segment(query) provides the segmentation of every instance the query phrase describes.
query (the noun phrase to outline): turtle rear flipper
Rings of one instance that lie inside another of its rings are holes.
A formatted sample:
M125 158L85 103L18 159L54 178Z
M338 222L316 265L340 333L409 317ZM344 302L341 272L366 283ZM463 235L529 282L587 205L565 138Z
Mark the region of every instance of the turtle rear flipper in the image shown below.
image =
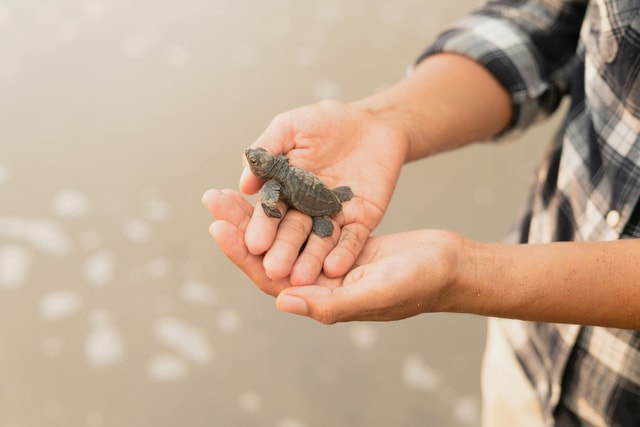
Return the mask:
M349 186L341 186L333 189L333 191L337 196L340 201L343 202L351 200L354 194Z
M317 217L313 217L312 231L320 237L324 237L332 235L334 228L333 224L328 216L319 216Z

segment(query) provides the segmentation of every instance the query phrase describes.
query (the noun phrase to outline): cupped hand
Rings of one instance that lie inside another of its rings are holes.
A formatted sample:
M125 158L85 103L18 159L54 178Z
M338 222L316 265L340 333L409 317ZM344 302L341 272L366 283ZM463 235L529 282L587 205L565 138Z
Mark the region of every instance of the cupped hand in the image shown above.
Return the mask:
M283 290L292 286L288 277L274 279L269 276L264 266L265 254L252 254L246 243L246 233L254 211L254 206L239 193L232 190L209 189L202 197L202 202L215 219L208 230L224 254L253 281L258 288L269 295L276 296ZM337 282L339 279L330 279L329 282Z
M362 250L346 273L337 277L329 277L321 272L314 282L306 286L293 286L288 277L274 279L268 275L264 265L264 256L251 253L245 242L245 234L252 219L254 207L238 193L231 190L213 190L208 191L203 197L203 202L217 220L210 227L211 234L226 256L242 270L262 291L277 297L277 306L280 310L309 317L326 324L355 320L396 320L427 312L449 310L452 297L457 292L456 285L471 265L465 249L470 242L465 238L454 233L438 230L423 230L368 238Z
M407 137L401 131L365 109L333 101L324 101L317 104L293 110L277 116L253 145L262 147L272 154L284 153L293 165L307 169L316 174L330 187L350 186L355 196L343 205L343 210L333 218L334 234L324 238L310 233L312 221L308 216L294 210L289 211L279 219L269 217L259 208L255 210L246 228L245 241L249 253L263 256L265 274L273 280L288 278L291 283L299 285L313 283L321 273L329 277L341 277L353 265L373 229L379 224L391 198L407 151ZM244 194L255 194L264 183L254 176L247 167L241 176L240 189ZM284 212L288 208L279 202L279 209Z
M321 275L313 285L285 287L277 296L277 307L283 311L310 317L324 324L349 321L389 321L403 319L423 313L449 311L456 295L456 285L470 264L465 256L464 246L466 239L454 233L440 230L420 230L369 238L355 264L342 278L328 278Z

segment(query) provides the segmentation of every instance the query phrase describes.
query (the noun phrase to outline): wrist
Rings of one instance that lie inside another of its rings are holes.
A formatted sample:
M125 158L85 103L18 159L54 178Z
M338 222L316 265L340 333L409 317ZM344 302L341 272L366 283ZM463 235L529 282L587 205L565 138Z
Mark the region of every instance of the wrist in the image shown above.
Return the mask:
M500 263L497 259L499 255L498 244L484 243L463 237L456 261L455 272L449 285L443 293L442 302L443 306L441 311L448 312L487 315L497 315L495 302L502 297L492 284L496 283L492 279L499 275L499 267Z
M510 95L484 67L472 60L456 54L434 54L416 66L411 75L378 93L352 104L369 112L402 132L406 137L407 144L405 161L410 161L493 137L503 131L510 121L512 111Z
M411 153L412 141L414 137L412 129L412 119L410 111L404 109L402 102L395 102L385 91L352 103L350 105L368 117L371 121L379 124L391 134L394 136L388 139L398 145L396 148L403 154L404 164L411 159Z
M421 243L416 246L419 255L415 263L418 267L415 272L414 281L419 287L421 295L419 299L423 313L433 312L474 313L473 306L478 296L479 270L484 258L487 257L488 248L483 244L456 233L444 230L422 230L423 236Z

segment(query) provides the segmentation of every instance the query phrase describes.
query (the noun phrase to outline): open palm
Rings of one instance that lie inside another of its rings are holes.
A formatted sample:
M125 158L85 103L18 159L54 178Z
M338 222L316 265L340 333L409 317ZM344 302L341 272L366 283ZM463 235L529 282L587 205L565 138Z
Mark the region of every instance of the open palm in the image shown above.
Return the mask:
M269 217L260 209L255 209L246 229L245 242L250 253L264 255L263 263L267 275L274 280L289 277L293 284L308 284L314 282L322 271L328 277L340 277L353 265L369 235L380 222L389 202L405 158L407 147L406 136L362 109L332 101L325 102L301 108L279 115L253 145L262 147L272 154L284 153L293 165L310 170L332 187L345 185L350 186L355 196L351 201L344 203L342 211L333 220L335 227L333 235L324 239L310 233L312 221L309 217L293 209L279 219ZM244 172L240 184L241 192L254 195L264 183L251 174ZM286 210L286 205L280 204L280 211Z

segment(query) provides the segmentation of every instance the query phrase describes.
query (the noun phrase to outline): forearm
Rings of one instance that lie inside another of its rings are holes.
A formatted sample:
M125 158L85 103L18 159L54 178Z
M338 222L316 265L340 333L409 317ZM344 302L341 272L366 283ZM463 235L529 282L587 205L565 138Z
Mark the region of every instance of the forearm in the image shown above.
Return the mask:
M505 129L511 117L511 101L508 93L487 70L470 59L454 54L437 54L426 59L419 64L411 75L386 90L354 103L357 107L365 109L405 133L408 143L406 161L414 160L435 153L459 147L473 142L490 138Z
M451 303L444 311L463 312L492 316L538 321L594 325L634 329L640 329L640 240L629 239L612 242L565 242L561 243L512 245L473 243L468 247L469 261L455 285L450 288L446 300Z

